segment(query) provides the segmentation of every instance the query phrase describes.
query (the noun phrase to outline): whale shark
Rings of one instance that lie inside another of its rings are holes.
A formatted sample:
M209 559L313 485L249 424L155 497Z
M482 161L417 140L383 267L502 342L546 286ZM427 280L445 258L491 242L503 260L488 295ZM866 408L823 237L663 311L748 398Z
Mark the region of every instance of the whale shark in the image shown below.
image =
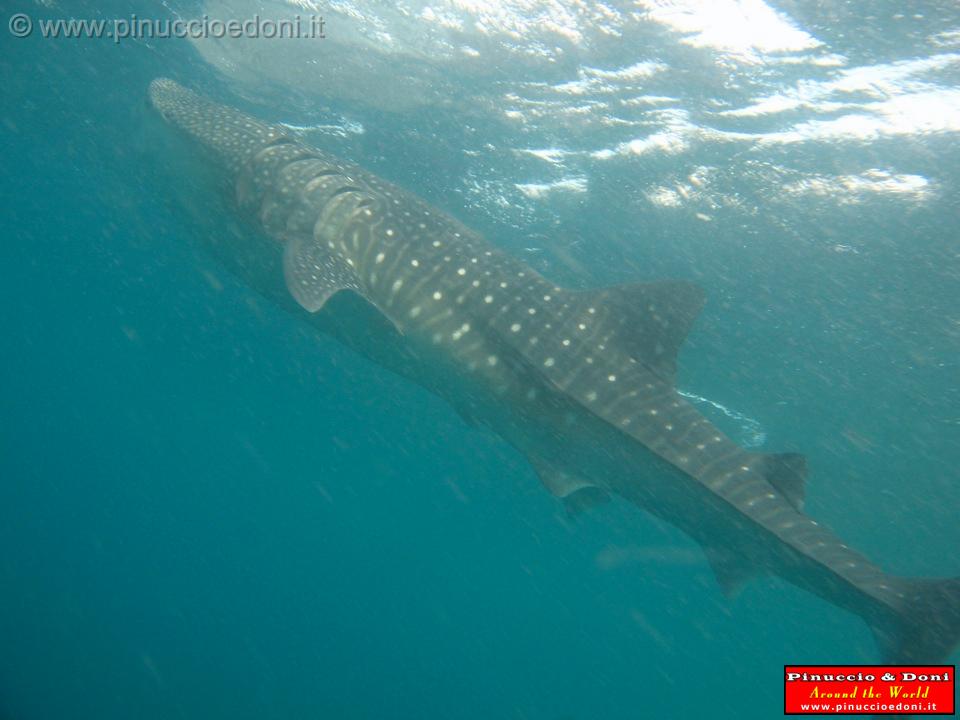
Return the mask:
M701 545L721 590L729 596L750 577L776 576L862 618L873 632L885 663L933 663L945 660L960 641L960 578L913 578L890 575L804 512L806 460L796 453L762 454L740 447L698 411L674 385L678 352L705 301L700 287L682 279L634 283L589 291L560 287L441 210L372 173L306 144L295 132L213 101L169 79L159 78L149 85L149 102L165 120L202 148L202 154L233 187L237 210L255 230L258 250L226 247L225 253L257 288L356 351L446 400L468 423L491 430L525 456L546 488L575 515L617 497L675 526Z

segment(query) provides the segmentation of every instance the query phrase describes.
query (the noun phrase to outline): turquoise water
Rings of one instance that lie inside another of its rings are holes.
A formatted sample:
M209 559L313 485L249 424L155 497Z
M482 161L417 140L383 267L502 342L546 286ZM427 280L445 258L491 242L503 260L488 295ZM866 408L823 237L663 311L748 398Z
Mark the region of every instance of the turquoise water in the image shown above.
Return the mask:
M265 118L304 127L312 142L366 166L430 200L558 281L578 288L671 276L697 280L710 299L681 356L679 383L726 432L765 451L801 451L809 457L808 512L893 573L958 576L960 425L960 256L957 251L960 107L960 14L951 3L900 3L888 13L840 3L772 3L784 25L759 29L748 43L717 40L717 16L698 21L693 3L648 3L642 20L558 13L552 31L536 9L505 3L475 31L461 9L455 34L423 12L401 17L376 4L331 8L312 81L298 75L306 50L273 46L228 56L187 40L19 39L0 31L3 230L0 246L0 543L0 718L516 718L526 720L780 716L783 663L877 662L870 633L858 619L776 580L756 580L734 601L724 599L698 549L679 533L623 505L606 506L571 524L522 458L491 433L468 428L442 401L351 354L256 295L205 250L212 234L235 232L229 196L181 151L145 104L152 78L166 75ZM34 18L199 16L223 5L82 4L6 6Z

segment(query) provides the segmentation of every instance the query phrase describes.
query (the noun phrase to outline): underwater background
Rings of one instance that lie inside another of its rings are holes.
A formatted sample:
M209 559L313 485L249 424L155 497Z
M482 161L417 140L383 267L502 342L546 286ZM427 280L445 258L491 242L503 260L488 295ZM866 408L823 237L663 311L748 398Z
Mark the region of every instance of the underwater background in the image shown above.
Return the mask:
M879 655L861 621L776 579L756 579L735 600L724 599L697 545L673 529L619 502L571 522L519 455L491 433L470 428L443 402L317 334L234 278L205 248L212 235L238 231L229 199L146 106L147 83L163 75L265 119L288 123L314 143L418 193L561 284L579 288L672 277L694 280L707 290L708 304L681 353L678 387L732 437L763 452L799 451L808 456L807 512L893 573L960 576L960 8L953 2L864 3L790 0L639 0L633 3L491 2L77 2L2 2L0 210L0 718L513 718L525 720L776 717L782 713L784 663L876 663ZM247 18L324 16L324 39L43 38L39 21L63 18ZM6 25L15 12L29 15L35 31L16 38Z

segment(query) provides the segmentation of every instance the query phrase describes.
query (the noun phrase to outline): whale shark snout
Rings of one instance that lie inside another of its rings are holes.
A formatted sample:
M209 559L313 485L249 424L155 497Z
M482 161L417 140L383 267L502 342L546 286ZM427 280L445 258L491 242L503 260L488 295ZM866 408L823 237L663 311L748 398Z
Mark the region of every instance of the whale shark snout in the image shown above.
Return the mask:
M235 170L265 146L288 138L289 132L281 126L259 121L232 108L217 104L184 87L175 81L167 78L157 78L150 83L148 93L150 103L167 122L183 131L216 155L230 170Z
M150 84L148 90L148 95L151 102L156 108L162 112L164 107L170 104L173 99L178 95L189 93L185 88L169 78L160 77L153 80Z
M206 101L195 93L168 78L156 78L149 84L148 95L150 104L166 121L185 129L190 122L191 114L196 119Z

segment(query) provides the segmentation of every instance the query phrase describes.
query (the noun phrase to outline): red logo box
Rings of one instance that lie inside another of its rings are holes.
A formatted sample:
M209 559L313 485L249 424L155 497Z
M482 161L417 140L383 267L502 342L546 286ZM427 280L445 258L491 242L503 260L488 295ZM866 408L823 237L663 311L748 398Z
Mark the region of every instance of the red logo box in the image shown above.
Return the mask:
M785 694L784 715L952 715L955 711L955 665L921 666L853 665L824 666L785 665L784 670Z

